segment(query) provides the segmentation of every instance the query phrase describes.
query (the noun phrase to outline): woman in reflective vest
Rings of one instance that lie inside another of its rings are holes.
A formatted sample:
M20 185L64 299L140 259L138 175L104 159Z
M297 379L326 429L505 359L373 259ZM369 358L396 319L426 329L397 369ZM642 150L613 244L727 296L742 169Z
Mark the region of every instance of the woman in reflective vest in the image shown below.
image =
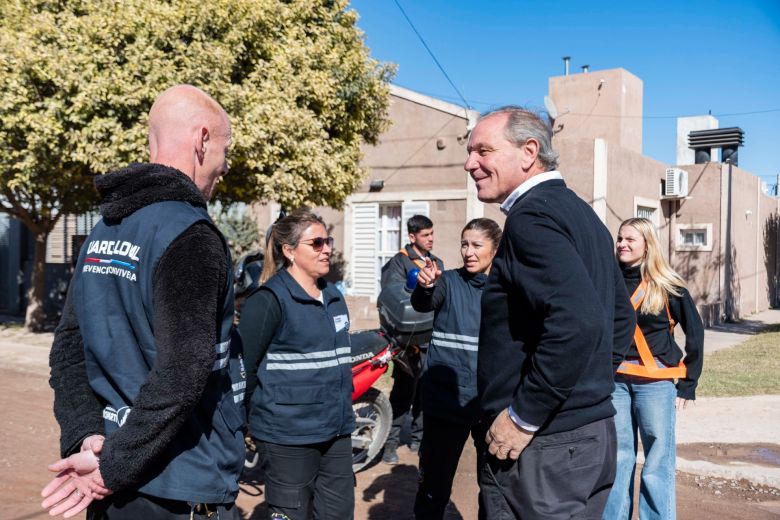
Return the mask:
M351 402L352 382L348 311L343 295L323 278L329 272L333 242L321 218L310 211L296 210L274 224L267 247L261 286L245 301L239 325L243 340L248 373L247 394L252 393L249 408L249 426L251 435L256 441L265 478L265 496L271 518L301 520L313 518L352 519L354 507L354 477L352 471L351 431L355 428Z
M414 508L416 519L442 519L449 500L453 481L464 445L470 433L477 448L477 453L484 453L486 425L482 423L477 394L477 355L478 351L482 292L501 237L501 230L497 223L487 217L471 220L462 231L461 250L464 267L442 272L430 259L418 275L418 284L410 299L413 306L419 312L435 311L432 337L421 375L421 399L425 419L420 455L419 485ZM483 515L482 505L480 500L480 519Z
M634 340L617 372L612 400L616 410L615 421L618 445L616 477L603 516L605 520L619 520L632 518L637 443L641 440L645 457L640 482L639 517L643 519L674 519L676 511L675 496L675 428L676 410L684 410L689 401L695 400L695 389L702 370L704 333L701 319L684 280L672 269L663 255L652 222L642 218L631 218L622 223L616 240L616 252L637 318ZM673 331L678 323L685 334L685 356L675 342Z

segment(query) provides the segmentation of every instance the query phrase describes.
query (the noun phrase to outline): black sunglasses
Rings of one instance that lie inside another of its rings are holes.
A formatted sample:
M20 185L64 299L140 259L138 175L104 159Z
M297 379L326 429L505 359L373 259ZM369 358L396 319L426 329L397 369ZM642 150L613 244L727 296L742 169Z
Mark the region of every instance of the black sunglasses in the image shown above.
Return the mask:
M325 244L327 244L329 248L333 249L334 243L334 238L330 236L328 237L317 237L310 240L302 243L307 243L312 246L313 250L318 252L322 250Z

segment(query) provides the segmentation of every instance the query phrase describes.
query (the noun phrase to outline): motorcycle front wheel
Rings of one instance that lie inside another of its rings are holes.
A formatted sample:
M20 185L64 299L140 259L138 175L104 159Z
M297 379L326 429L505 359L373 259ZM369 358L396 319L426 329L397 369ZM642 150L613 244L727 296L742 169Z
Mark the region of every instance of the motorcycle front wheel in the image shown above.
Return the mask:
M355 414L356 425L352 435L352 453L353 471L358 472L370 464L380 453L389 434L392 422L392 409L388 397L382 392L375 388L369 388L364 394L353 403L353 410Z

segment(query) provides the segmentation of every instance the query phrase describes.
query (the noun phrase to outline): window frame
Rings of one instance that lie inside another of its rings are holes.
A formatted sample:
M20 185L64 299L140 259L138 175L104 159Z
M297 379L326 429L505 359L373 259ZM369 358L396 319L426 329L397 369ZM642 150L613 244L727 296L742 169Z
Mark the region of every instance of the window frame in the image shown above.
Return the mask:
M393 257L404 247L406 235L404 232L403 211L403 201L389 202L379 204L377 210L375 262L377 263L376 276L376 296L381 290L381 272L382 266ZM396 230L389 227L383 227L383 209L390 208L398 208L398 216L399 224L397 230L398 232L399 246L393 250L385 249L380 248L384 244L383 240L385 233Z
M636 196L634 197L633 212L634 217L639 217L638 210L640 207L653 209L653 218L649 219L653 224L656 230L658 230L660 226L660 200L645 198Z
M713 251L713 240L712 223L691 223L689 224L676 224L675 229L675 251L679 251L683 252L688 251ZM695 232L697 231L704 231L705 239L705 243L701 245L689 244L685 244L684 239L685 232Z

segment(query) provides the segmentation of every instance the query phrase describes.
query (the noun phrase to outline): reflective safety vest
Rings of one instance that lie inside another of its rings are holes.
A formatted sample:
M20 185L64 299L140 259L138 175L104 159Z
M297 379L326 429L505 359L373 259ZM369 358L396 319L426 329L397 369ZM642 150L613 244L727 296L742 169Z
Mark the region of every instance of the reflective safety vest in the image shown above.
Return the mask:
M406 256L416 265L421 269L425 268L426 263L422 259L418 258L414 259L411 258L408 252L405 248L403 248L398 252Z
M353 388L351 366L351 348L349 332L349 313L343 296L333 284L327 283L322 290L322 302L311 297L289 273L286 269L281 269L259 289L272 292L278 302L282 317L255 375L259 383L251 397L250 430L253 436L263 441L284 445L303 445L325 442L342 435L348 435L354 430L355 420L351 397Z
M662 368L657 366L648 344L638 324L635 329L634 339L640 358L640 364L635 364L624 361L618 368L617 373L655 379L676 379L685 378L687 370L682 361L675 367L668 367ZM643 280L632 295L631 300L634 310L638 310L642 303L646 295L647 289L647 281ZM671 316L669 309L668 302L666 302L665 306L670 325L670 334L672 333L676 324Z
M420 377L423 413L460 424L475 424L480 417L477 383L477 360L478 356L482 293L487 278L486 274L469 274L464 268L444 271L440 283L445 283L446 297L435 313L433 333Z

